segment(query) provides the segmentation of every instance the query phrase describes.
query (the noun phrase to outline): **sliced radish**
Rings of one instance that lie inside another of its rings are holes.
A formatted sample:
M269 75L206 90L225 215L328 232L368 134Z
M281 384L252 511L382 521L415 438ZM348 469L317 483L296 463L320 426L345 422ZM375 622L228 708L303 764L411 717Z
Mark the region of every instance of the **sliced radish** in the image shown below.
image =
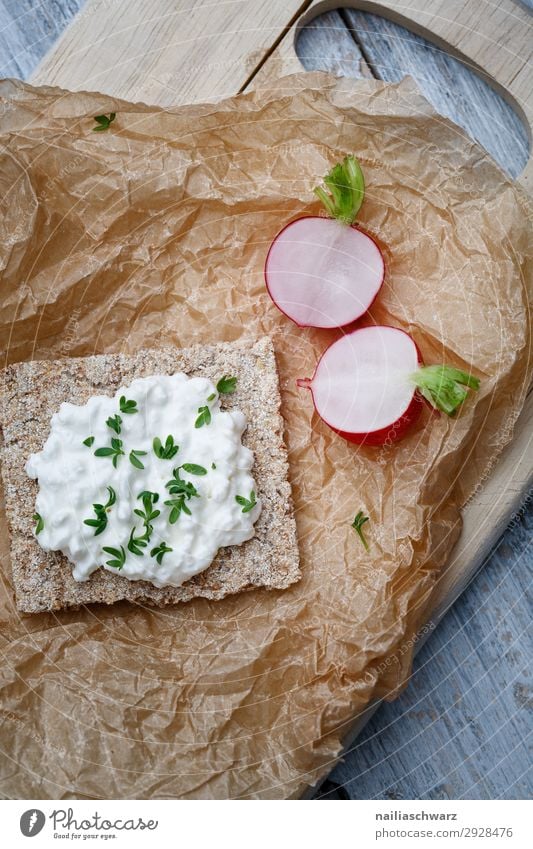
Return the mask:
M382 255L376 243L362 231L333 219L317 217L304 217L290 223L276 237L270 248L265 265L265 280L270 296L278 308L298 325L325 328L341 327L354 321L369 309L383 282L385 268Z
M281 311L298 325L325 328L341 327L353 322L369 309L383 282L385 268L382 254L373 239L352 225L363 201L365 188L362 170L355 156L346 156L342 163L337 164L324 179L325 186L315 188L314 192L323 204L330 218L313 216L297 219L280 231L271 245L265 264L265 282L271 298Z
M359 444L378 445L401 438L417 419L422 409L422 396L434 407L451 416L467 396L467 387L479 389L479 380L470 374L448 366L423 366L419 350L410 336L400 329L387 326L374 326L354 331L333 343L322 355L312 379L297 380L298 386L310 388L317 413L331 428L348 440Z

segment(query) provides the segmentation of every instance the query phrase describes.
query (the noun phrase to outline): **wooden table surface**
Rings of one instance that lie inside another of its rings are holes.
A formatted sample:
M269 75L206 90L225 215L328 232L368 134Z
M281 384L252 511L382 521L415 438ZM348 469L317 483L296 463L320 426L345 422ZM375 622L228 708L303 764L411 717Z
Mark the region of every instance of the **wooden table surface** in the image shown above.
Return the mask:
M533 695L528 662L531 656L531 601L529 591L532 557L530 544L533 521L533 498L529 498L518 512L481 571L439 625L417 656L410 686L396 702L381 706L315 798L442 799L473 798L530 798L532 793L530 732ZM366 75L394 81L409 73L437 108L473 135L513 177L519 174L528 158L527 135L518 117L487 85L441 51L399 27L373 15L347 10L321 15L302 31L296 49L305 69L324 69L351 76ZM27 78L82 4L83 0L0 0L0 75ZM533 7L533 0L520 0L524 6Z

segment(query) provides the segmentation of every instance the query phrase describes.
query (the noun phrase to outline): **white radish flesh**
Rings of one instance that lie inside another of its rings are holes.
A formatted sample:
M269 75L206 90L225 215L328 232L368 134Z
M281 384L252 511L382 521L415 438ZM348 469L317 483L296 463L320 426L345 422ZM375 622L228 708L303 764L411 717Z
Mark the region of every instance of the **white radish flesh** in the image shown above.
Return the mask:
M383 257L375 242L362 231L333 219L318 217L303 217L289 224L278 234L271 246L265 265L265 279L270 296L279 309L298 325L325 328L341 327L354 321L368 310L382 285L384 274Z
M317 412L333 429L356 434L370 433L391 426L402 417L410 405L416 388L411 378L418 366L418 350L412 339L403 331L390 327L370 327L361 329L343 337L329 347L320 360L310 386Z

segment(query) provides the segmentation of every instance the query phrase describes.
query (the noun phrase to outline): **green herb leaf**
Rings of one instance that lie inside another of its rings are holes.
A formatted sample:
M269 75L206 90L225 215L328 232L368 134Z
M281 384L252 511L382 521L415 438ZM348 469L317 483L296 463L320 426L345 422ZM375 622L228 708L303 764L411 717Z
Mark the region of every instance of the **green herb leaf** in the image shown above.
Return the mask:
M167 546L166 542L163 541L157 546L150 550L150 554L153 558L155 556L157 561L159 565L161 565L163 557L166 553L174 551L171 547Z
M108 511L110 507L116 503L116 491L110 486L106 486L109 494L107 503L104 505L104 509Z
M93 127L93 132L101 132L107 130L116 117L116 113L110 113L109 116L103 115L95 116L94 120L97 122L97 126Z
M223 376L218 382L216 386L217 390L220 394L231 394L235 391L237 382L237 378L233 376Z
M114 417L109 417L106 421L106 425L116 432L114 433L120 434L122 421L121 417L117 413Z
M94 535L95 536L99 535L104 532L107 526L108 522L106 514L103 505L97 504L93 504L93 509L95 510L96 518L84 520L84 524L85 524L96 529Z
M108 522L107 514L112 506L116 503L116 493L112 487L108 486L108 499L105 505L97 503L93 504L93 507L96 517L95 519L88 519L84 520L84 524L96 528L94 536L100 535L106 529Z
M120 412L124 414L133 414L139 412L137 408L137 402L134 400L128 400L124 395L120 397L119 404Z
M138 458L139 456L143 456L147 454L147 451L135 450L131 450L129 456L130 461L133 466L139 469L143 469L145 468L142 462Z
M165 445L163 446L159 437L155 437L153 441L153 450L157 457L161 459L171 459L179 452L179 446L174 443L174 439L172 435L168 435L165 442Z
M352 155L348 155L342 162L335 165L324 179L325 187L315 187L313 191L322 203L330 216L348 225L353 224L364 199L365 186L363 172L357 159Z
M239 495L235 496L236 502L243 508L241 513L247 513L251 511L256 505L256 499L255 492L252 489L249 500L244 497Z
M207 474L207 470L202 466L195 464L185 463L180 467L185 471L191 474L198 476L203 476Z
M160 499L158 493L149 491L142 491L137 497L142 500L143 510L137 509L133 510L135 514L142 518L145 531L143 536L139 539L149 541L153 531L152 522L160 515L160 511L155 509L153 505Z
M83 444L88 447L91 447L93 444L95 440L95 438L94 436L90 436L84 440L82 444Z
M169 489L169 494L182 494L187 497L188 500L193 497L199 497L198 493L192 482L183 481L180 477L180 471L181 467L178 467L173 470L173 478L164 485Z
M151 502L156 503L159 499L159 494L156 492L147 491L143 491L138 494L137 498L143 500L143 504L147 499Z
M94 455L98 457L112 457L112 463L115 468L117 467L118 458L124 454L122 441L117 438L112 438L110 447L106 446L96 449Z
M185 502L186 495L182 494L177 497L177 498L165 501L164 504L170 508L169 519L170 524L176 523L182 512L186 513L187 515L191 515L191 512Z
M146 531L143 536L135 538L135 532L136 530L134 526L131 531L127 547L130 552L138 556L143 556L144 553L142 549L146 547L148 543L148 539L146 536Z
M120 546L119 548L109 547L103 547L103 551L111 555L113 559L106 562L109 567L119 570L123 568L126 558L126 553L124 547Z
M195 422L195 428L199 428L205 425L210 424L211 420L211 414L210 410L208 406L203 406L198 408L198 416Z
M216 393L213 393L208 396L207 401L210 402L214 400L217 396Z
M217 468L215 463L214 462L211 465L211 467L214 471Z
M369 517L365 516L361 510L356 515L351 525L354 529L358 535L366 551L369 551L369 546L363 532L362 527L368 520L369 522Z
M480 380L471 374L453 367L441 365L433 365L419 368L411 377L411 379L425 399L435 408L452 417L468 395L467 387L477 391L480 386Z
M36 522L35 533L37 536L44 528L44 521L42 517L39 513L35 512L32 517L34 522Z

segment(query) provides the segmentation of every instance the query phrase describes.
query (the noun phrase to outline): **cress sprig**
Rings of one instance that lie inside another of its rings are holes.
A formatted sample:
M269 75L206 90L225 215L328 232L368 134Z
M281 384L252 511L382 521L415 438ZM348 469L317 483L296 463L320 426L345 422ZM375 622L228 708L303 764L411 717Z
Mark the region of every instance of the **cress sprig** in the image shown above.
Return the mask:
M165 442L164 447L159 437L155 437L153 441L153 449L156 456L160 459L173 459L179 450L179 446L174 443L174 439L172 435L168 435Z
M109 547L103 547L103 551L111 555L113 559L105 562L110 567L115 568L120 571L123 567L126 560L126 553L124 547L120 546L119 548Z
M202 466L195 464L186 463L181 466L177 467L173 470L173 478L165 484L170 494L176 496L164 502L165 506L170 507L169 516L169 524L176 524L182 512L191 516L191 512L185 501L195 497L199 497L198 492L192 482L184 481L180 476L180 470L182 469L190 474L201 476L207 474L207 470Z
M237 378L233 376L229 376L225 375L218 381L216 385L217 391L221 394L231 394L235 391L237 382Z
M154 505L159 501L159 493L148 491L142 491L137 497L142 503L144 509L136 508L134 511L135 514L142 518L145 532L142 538L149 542L153 529L152 523L160 514L160 510L154 509Z
M197 476L203 476L207 474L207 470L202 466L196 464L186 463L173 469L173 477L164 486L169 489L169 494L185 494L188 499L198 495L197 491L192 482L184 481L180 476L181 469L190 474Z
M139 556L143 556L144 553L142 549L146 547L148 543L149 539L147 536L147 530L141 537L135 537L136 528L134 526L131 531L127 546L128 550L132 553Z
M105 505L97 503L93 504L93 507L96 517L95 519L88 519L84 520L84 524L95 528L94 536L100 535L106 529L108 522L107 514L110 509L116 502L116 491L110 486L106 486L109 494L108 499Z
M116 113L112 112L107 115L104 114L93 117L96 122L96 126L92 128L93 132L101 132L105 131L109 129L111 124L116 118Z
M235 496L235 500L242 508L242 513L247 513L251 511L256 505L256 498L255 491L251 490L250 497L251 498L247 499L243 496L239 495Z
M164 501L164 504L170 508L169 515L169 523L174 524L177 522L182 512L186 513L187 515L191 515L191 511L185 502L186 496L184 493L175 498Z
M195 421L195 428L198 429L205 425L209 425L212 419L211 411L207 405L198 408L197 413L198 413L197 417Z
M122 418L117 413L113 417L109 417L106 421L106 425L113 430L118 436L121 432Z
M114 468L117 468L118 458L125 455L123 448L123 441L115 437L111 439L111 446L104 446L96 449L94 455L98 457L112 457L112 463Z
M159 545L150 550L150 556L155 557L159 565L161 565L164 554L174 551L171 547L167 546L166 542L162 541Z
M124 395L119 398L119 404L120 412L124 414L133 414L139 412L137 408L137 402L132 399L127 399Z
M129 459L132 465L140 470L145 468L142 462L138 459L140 455L141 456L145 456L148 452L141 450L131 450L129 454Z
M362 528L365 523L369 521L369 517L364 515L363 511L359 511L356 515L351 525L354 529L359 537L366 551L370 550L369 549L369 545L366 539Z

